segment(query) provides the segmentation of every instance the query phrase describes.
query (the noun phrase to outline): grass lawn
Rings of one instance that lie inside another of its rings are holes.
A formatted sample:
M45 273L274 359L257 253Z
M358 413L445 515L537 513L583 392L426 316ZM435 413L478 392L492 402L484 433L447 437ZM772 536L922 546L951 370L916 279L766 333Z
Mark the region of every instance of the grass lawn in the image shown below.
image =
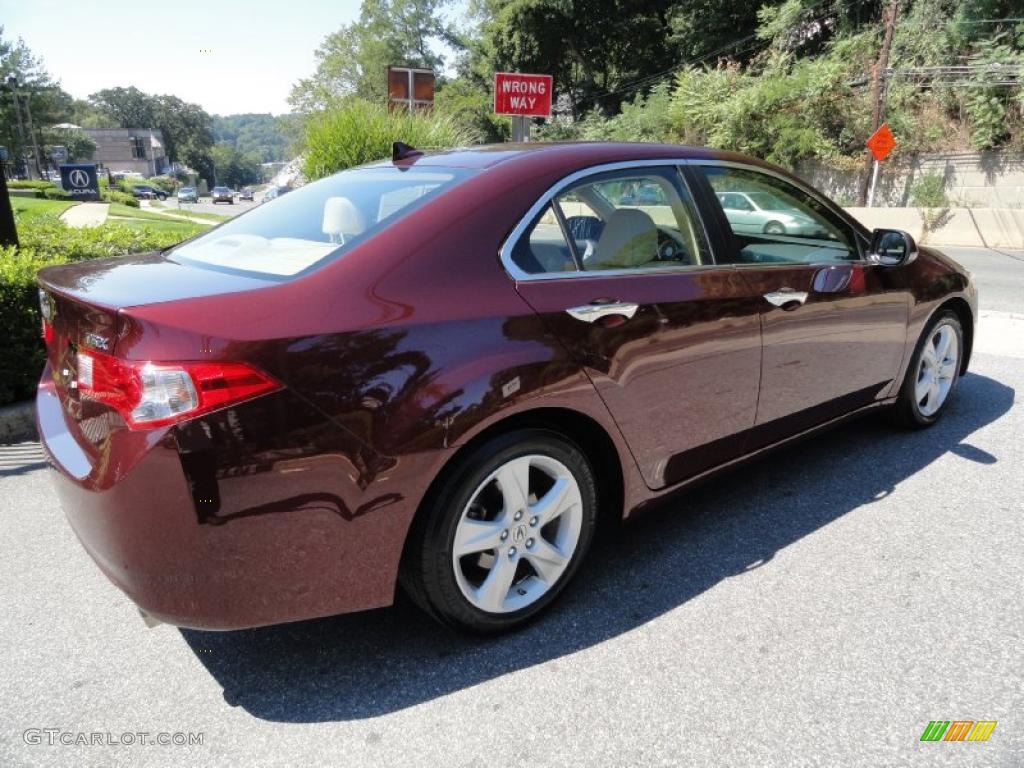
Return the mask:
M180 234L183 239L206 229L207 225L171 219L166 217L156 217L156 219L143 218L127 219L114 219L108 218L107 222L127 227L136 230L146 230L166 232L174 232Z
M122 203L111 203L108 212L108 216L113 217L119 217L135 219L163 221L167 221L167 218L161 214L143 210L126 205Z
M215 222L225 221L233 217L231 217L226 215L207 212L190 211L183 207L181 210L172 210L168 212L178 215L186 215L192 218Z
M52 200L14 196L10 198L14 213L25 219L38 216L49 215L58 216L77 202L72 201Z

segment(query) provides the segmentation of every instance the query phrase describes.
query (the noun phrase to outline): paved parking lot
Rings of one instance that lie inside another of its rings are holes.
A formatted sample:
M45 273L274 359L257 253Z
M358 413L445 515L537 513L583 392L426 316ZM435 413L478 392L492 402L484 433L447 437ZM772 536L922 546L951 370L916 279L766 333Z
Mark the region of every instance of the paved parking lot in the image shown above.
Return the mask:
M1024 253L957 251L981 284L983 318L972 368L944 420L932 431L896 432L878 419L863 420L791 448L670 502L598 545L574 587L546 618L512 637L471 641L438 628L402 601L396 608L252 631L221 633L144 628L132 606L100 575L63 520L37 445L0 447L0 654L0 765L344 765L503 766L507 765L1016 766L1024 764L1024 446L1024 415L1016 396L1024 390ZM203 732L202 746L56 745L28 743L27 728L111 733ZM988 743L923 743L918 740L929 720L998 720Z

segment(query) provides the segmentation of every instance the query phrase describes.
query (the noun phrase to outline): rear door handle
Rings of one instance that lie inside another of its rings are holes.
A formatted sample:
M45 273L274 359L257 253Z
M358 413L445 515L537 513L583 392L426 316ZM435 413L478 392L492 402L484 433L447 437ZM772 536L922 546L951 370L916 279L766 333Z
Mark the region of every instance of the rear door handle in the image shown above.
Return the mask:
M779 290L764 294L764 298L773 305L787 310L791 310L803 305L806 301L808 296L808 292L802 291L798 291L788 288L783 288Z
M569 308L565 311L574 318L585 322L592 323L606 316L621 315L630 320L638 310L638 304L630 302L611 302L607 303L589 304Z

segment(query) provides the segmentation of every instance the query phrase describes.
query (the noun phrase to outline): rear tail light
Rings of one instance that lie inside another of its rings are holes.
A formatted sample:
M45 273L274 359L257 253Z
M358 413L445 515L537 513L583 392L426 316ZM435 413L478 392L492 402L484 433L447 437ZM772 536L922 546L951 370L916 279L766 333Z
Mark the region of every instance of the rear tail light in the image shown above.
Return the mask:
M52 324L53 312L53 307L51 298L43 289L39 289L38 293L39 297L42 327L42 335L44 342L48 345L52 342L54 335Z
M131 429L138 430L173 424L208 412L239 403L281 388L281 384L266 374L244 363L231 362L161 363L125 361L110 355L90 351L77 354L78 389L83 397L105 403L117 411Z

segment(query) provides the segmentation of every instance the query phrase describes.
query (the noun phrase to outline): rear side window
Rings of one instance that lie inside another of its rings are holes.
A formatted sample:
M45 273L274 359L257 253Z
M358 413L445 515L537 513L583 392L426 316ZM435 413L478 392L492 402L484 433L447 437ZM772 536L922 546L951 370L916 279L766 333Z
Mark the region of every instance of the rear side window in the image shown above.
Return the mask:
M549 203L538 216L524 235L520 237L512 253L512 260L519 268L528 274L575 271L576 267L573 254L553 207Z
M171 251L170 258L183 262L275 277L290 277L315 267L375 233L472 173L464 169L433 168L421 170L384 166L348 170L307 185L264 204Z

